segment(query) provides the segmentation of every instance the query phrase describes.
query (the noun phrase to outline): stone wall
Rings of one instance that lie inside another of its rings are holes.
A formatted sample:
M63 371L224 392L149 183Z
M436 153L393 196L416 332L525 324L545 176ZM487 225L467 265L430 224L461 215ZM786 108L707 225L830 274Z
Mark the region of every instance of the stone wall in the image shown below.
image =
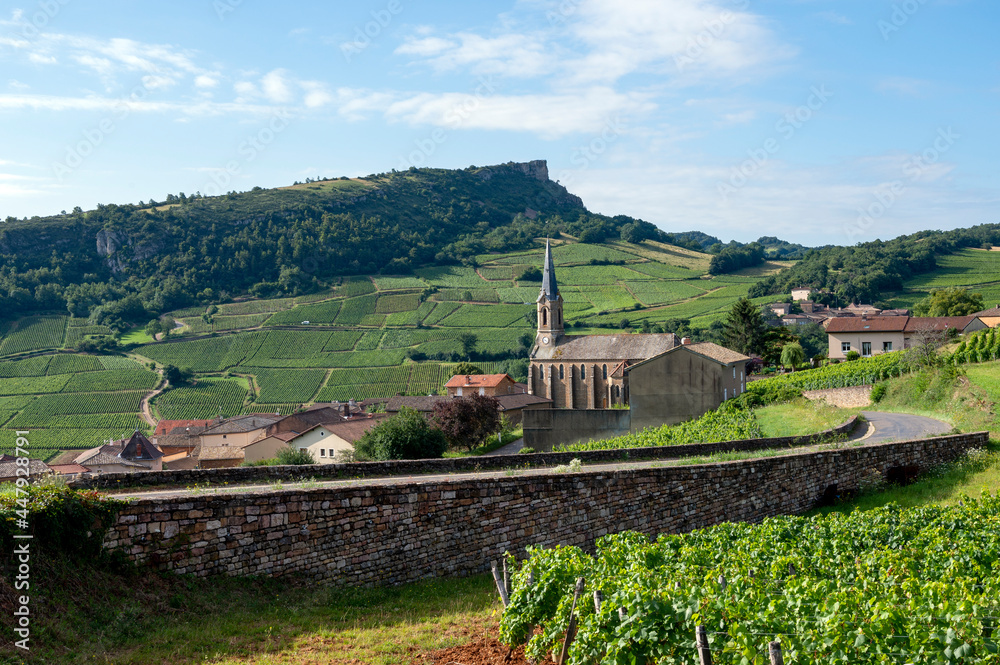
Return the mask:
M837 427L811 436L754 439L703 444L536 454L483 456L455 458L293 466L246 467L211 469L170 470L155 472L113 473L90 476L84 475L69 483L71 487L79 489L118 490L130 488L157 487L179 487L249 483L270 483L291 481L409 476L434 473L452 473L553 466L567 463L576 457L585 463L666 459L709 455L720 452L738 451L745 452L775 448L797 447L851 432L856 424L856 416Z
M527 545L571 545L592 548L596 537L631 529L653 536L660 533L682 532L732 520L757 521L769 516L807 511L834 485L840 492L858 487L861 480L872 473L887 475L895 467L915 465L922 470L953 460L972 447L986 446L987 432L725 463L581 473L475 478L442 482L401 481L397 483L163 500L139 500L124 508L106 539L106 548L122 550L139 563L181 574L206 575L300 575L332 585L388 585L441 576L469 575L483 571L505 550L521 555Z

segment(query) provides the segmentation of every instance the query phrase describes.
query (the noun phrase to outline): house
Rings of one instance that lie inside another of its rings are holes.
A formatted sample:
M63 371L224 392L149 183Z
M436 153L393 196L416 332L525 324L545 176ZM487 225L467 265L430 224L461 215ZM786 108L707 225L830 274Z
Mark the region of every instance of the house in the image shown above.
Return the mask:
M445 385L449 396L468 396L474 394L496 397L500 395L511 394L518 392L517 385L513 379L507 374L491 374L487 375L453 375Z
M828 357L832 360L844 360L849 352L856 351L862 356L867 357L904 348L905 330L909 317L894 316L890 317L855 317L838 317L829 320L826 327L829 344Z
M319 464L328 464L335 463L337 453L353 451L354 445L364 434L388 417L384 414L371 414L365 418L357 418L318 425L289 441L288 445L299 450L308 451Z
M814 322L814 320L811 316L804 314L788 314L781 317L781 324L785 326L805 325Z
M791 289L791 298L793 302L797 302L809 300L810 295L812 291L812 287L800 287L802 286Z
M829 343L829 358L843 360L850 351L857 351L863 358L883 353L910 348L919 344L925 339L940 339L951 328L962 334L989 327L986 322L974 315L955 317L915 317L895 316L881 316L839 317L829 320L826 327Z
M167 457L182 453L192 454L201 441L200 436L204 431L216 421L212 420L200 421L159 421L154 432L153 442Z
M17 464L18 456L3 453L0 457L0 482L16 482L17 478L26 476L18 474L19 468L23 475L26 470L28 474L27 480L31 481L40 477L53 475L56 471L43 461L36 459L29 459L27 468Z
M120 472L127 473L139 471L162 470L163 454L147 437L137 430L130 438L112 442L83 452L74 459L75 464L85 467L92 473L105 473Z
M204 429L213 424L216 420L171 420L165 419L157 422L153 435L155 437L166 435L179 428L195 428L199 427Z
M283 417L277 414L248 414L225 419L219 419L211 426L202 431L199 436L202 448L233 446L241 447L265 435L269 427L282 420Z
M787 315L791 313L792 307L791 303L773 303L768 306L771 310L777 317L781 317Z
M628 367L631 414L631 431L636 432L647 428L678 423L698 417L743 392L746 384L745 369L749 357L713 343L686 343L651 358Z
M616 368L625 367L656 356L679 345L679 341L673 333L644 334L591 335L579 336L566 335L563 316L563 299L558 290L550 244L546 242L542 284L536 303L538 319L535 344L529 356L528 393L552 400L553 409L601 409L628 402L628 375L624 372L616 373Z
M241 465L244 460L244 452L241 446L230 445L223 446L202 446L199 455L197 468L206 469L224 468L237 467Z

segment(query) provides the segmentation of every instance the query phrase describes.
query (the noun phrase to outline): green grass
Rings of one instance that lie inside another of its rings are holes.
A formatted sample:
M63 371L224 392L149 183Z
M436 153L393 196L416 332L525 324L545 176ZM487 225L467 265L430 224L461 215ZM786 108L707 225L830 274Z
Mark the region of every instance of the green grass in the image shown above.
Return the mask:
M814 401L798 399L787 403L773 405L754 410L762 431L766 438L811 435L841 425L861 409L843 409L832 406L822 400Z
M146 333L142 328L136 328L122 335L120 339L121 344L124 345L148 344L154 341L152 337Z
M301 580L277 580L265 578L199 578L90 568L81 571L78 566L62 560L32 561L40 580L32 599L44 607L60 607L60 612L41 613L33 625L32 654L37 661L72 665L97 662L135 665L151 663L236 665L245 663L303 665L314 663L400 665L411 663L416 655L460 644L489 630L493 631L501 608L489 576L438 580L384 589L332 589Z

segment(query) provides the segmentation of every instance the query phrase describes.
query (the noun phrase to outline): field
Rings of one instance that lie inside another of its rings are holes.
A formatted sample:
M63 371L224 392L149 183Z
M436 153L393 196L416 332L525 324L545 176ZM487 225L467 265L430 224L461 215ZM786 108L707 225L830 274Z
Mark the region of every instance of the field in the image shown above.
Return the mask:
M931 290L954 287L963 287L975 293L983 294L985 308L990 308L1000 302L1000 253L968 248L951 255L939 257L937 269L904 282L904 290L890 299L894 306L909 308L928 295Z
M315 294L271 299L242 299L235 302L193 306L171 313L186 325L167 340L152 343L138 328L124 337L138 361L190 369L198 383L167 392L153 401L154 415L173 418L215 417L253 410L289 410L309 402L442 392L449 366L466 358L460 338L474 335L473 357L487 371L500 365L492 360L525 355L525 339L530 344L539 283L517 280L526 268L541 266L543 241L532 251L477 255L476 264L419 268L414 274L346 277ZM717 318L758 278L749 274L706 279L707 255L656 243L588 245L560 239L553 250L568 322L589 330L604 325L618 327L624 317L633 329L674 318ZM111 366L94 357L67 352L88 336L111 333L109 328L89 325L86 318L47 315L19 319L0 329L0 399L25 397L50 411L32 411L28 406L0 408L4 422L40 422L48 412L52 431L74 432L72 447L81 444L85 414L52 413L45 395L91 395L90 424L105 432L85 440L91 442L122 435L126 428L145 427L137 413L102 401L105 394L149 392L159 384L159 375L130 360ZM243 379L220 376L225 373L252 378L252 386Z

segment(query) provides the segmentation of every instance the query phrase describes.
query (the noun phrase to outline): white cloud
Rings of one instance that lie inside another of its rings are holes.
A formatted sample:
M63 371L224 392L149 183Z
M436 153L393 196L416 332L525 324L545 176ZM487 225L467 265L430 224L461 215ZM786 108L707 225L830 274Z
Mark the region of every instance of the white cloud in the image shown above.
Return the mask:
M216 87L219 82L218 78L215 76L207 74L202 74L195 77L194 84L197 88L204 89L210 89Z
M306 107L312 109L323 107L333 102L335 98L324 83L317 81L303 81L299 84L305 92L303 102Z
M21 91L29 89L30 87L29 85L15 79L10 79L8 82L8 87L12 89L17 91Z
M222 103L205 101L191 102L151 101L97 96L75 97L50 95L0 94L0 109L28 109L60 112L65 111L83 111L110 112L118 114L129 112L155 113L174 112L194 116L222 115L238 113L248 115L271 115L275 109L267 105L256 105L238 102Z
M264 76L261 80L261 89L265 97L273 103L280 104L286 104L292 102L293 96L287 71L282 69L275 69Z
M819 13L818 16L827 22L839 25L851 25L852 21L848 17L833 11L825 11Z
M468 67L476 74L497 74L514 78L530 78L549 73L555 60L546 51L544 42L538 35L508 34L497 37L484 37L470 33L458 33L447 39L432 37L408 40L395 50L397 54L426 58L428 63L438 71L453 71Z
M398 54L413 55L420 57L429 57L436 56L447 50L457 46L456 42L437 37L427 37L418 39L410 38L406 40L404 44L398 47L395 52Z

